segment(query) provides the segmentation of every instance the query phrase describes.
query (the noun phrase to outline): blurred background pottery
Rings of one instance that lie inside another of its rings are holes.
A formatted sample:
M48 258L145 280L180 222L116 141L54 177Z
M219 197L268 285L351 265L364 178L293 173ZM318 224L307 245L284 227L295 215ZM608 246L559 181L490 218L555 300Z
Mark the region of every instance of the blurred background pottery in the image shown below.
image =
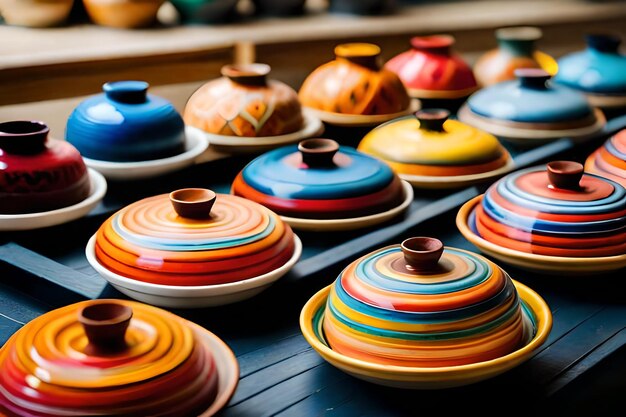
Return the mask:
M165 0L83 0L87 12L93 22L99 25L120 28L138 28L150 26L155 23L158 11Z
M263 15L288 16L299 15L303 14L305 11L304 7L307 0L253 0L255 7L255 13Z
M556 82L583 92L587 97L591 104L603 108L626 107L626 55L620 54L619 49L621 39L617 36L595 34L586 36L587 48L583 51L570 54L563 57L559 60L559 72L555 78Z
M490 179L506 173L514 168L514 163L508 151L498 142L497 138L490 134L455 120L448 120L450 113L443 109L426 109L418 111L415 115L391 121L376 128L366 135L359 145L358 150L381 159L391 166L400 177L418 188L451 188L465 186Z
M434 36L415 37L411 39L412 49L398 55L387 62L385 67L397 74L406 86L410 96L421 100L423 108L437 108L442 107L454 112L470 94L478 89L471 67L457 54L450 50L455 41L451 35L432 35Z
M591 155L587 159L585 165L585 171L591 173L610 179L617 182L626 188L626 128L606 141L603 146L598 149Z
M184 121L170 102L162 98L147 93L149 84L139 81L119 81L104 84L103 89L104 93L86 99L77 106L68 119L66 131L66 140L76 146L85 158L102 161L125 162L153 160L181 154L185 149Z
M482 251L498 259L522 268L550 273L590 274L613 270L626 266L626 189L616 182L592 174L584 173L582 164L566 161L556 161L544 166L530 168L510 174L490 187L485 194L467 202L458 214L457 224L462 234Z
M233 20L237 15L236 9L239 0L169 0L180 14L181 21L185 23L221 23Z
M334 13L342 13L360 15L377 15L392 12L396 6L396 0L329 0L329 10Z
M494 376L512 368L531 356L547 339L551 326L551 313L545 302L530 289L511 280L508 274L495 264L479 255L463 250L446 247L436 239L424 237L406 239L402 244L385 247L362 257L346 267L333 284L318 293L305 305L300 318L301 329L308 342L329 362L352 375L371 382L402 388L433 389L464 385Z
M232 188L234 194L262 204L281 216L283 220L295 228L316 231L357 229L380 223L400 214L412 202L413 190L401 181L385 163L348 147L340 147L338 143L329 139L308 139L295 146L285 147L268 152L249 163L235 179Z
M546 140L563 138L583 139L601 130L606 120L601 111L592 107L582 93L550 82L550 74L540 69L519 69L515 71L518 80L504 82L487 87L473 94L458 112L459 120L500 137L527 146L531 146Z
M210 416L226 405L238 384L239 368L232 351L218 337L199 326L163 310L135 302L122 300L96 300L77 303L43 314L25 325L13 335L0 351L0 414L10 417L33 415L73 416L78 415L187 415Z
M474 67L474 74L479 84L483 86L487 86L504 81L515 79L514 70L521 68L542 68L551 75L555 75L559 67L554 59L545 53L536 50L535 44L542 36L541 29L534 27L511 27L498 29L495 33L498 44L498 48L487 52L479 58Z
M64 23L67 19L73 6L74 0L0 0L0 14L6 23L10 25L33 27L45 27L56 26Z

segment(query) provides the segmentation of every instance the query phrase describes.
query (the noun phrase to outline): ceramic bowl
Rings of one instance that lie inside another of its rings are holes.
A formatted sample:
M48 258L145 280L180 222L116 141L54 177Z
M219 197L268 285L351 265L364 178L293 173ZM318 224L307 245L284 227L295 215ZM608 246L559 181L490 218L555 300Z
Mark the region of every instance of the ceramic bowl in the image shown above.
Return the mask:
M83 0L86 11L93 22L99 25L126 29L147 27L155 23L158 10L166 0Z
M112 415L152 415L156 413L175 415L212 415L224 406L232 395L238 382L238 364L232 352L219 338L202 328L168 312L135 302L118 300L93 300L70 305L47 313L33 320L18 331L0 351L0 388L0 411L3 415L20 416L40 413L63 416L101 414Z
M554 274L588 274L614 270L626 266L626 239L624 217L626 210L626 190L618 183L590 174L583 174L582 164L565 161L555 161L544 167L534 167L511 174L491 186L483 196L471 200L463 206L457 217L457 225L464 236L483 251L501 260L519 267Z
M507 150L502 146L494 136L475 128L454 120L448 120L449 112L443 109L429 109L418 111L415 115L391 121L376 128L365 136L358 147L360 151L381 159L391 166L402 179L419 188L451 188L471 185L503 175L514 168L514 162Z
M179 13L181 20L185 23L224 23L232 20L238 15L236 11L238 0L169 0Z
M33 27L45 27L56 26L64 23L67 19L73 6L74 0L0 0L0 14L6 23L10 25Z
M626 81L623 75L626 71L626 55L620 54L619 49L621 39L615 36L596 34L587 36L587 47L584 51L568 54L559 60L559 72L555 78L556 82L575 89L584 93L592 105L603 108L626 107Z
M626 188L626 128L606 141L603 146L598 149L587 158L585 165L585 171L607 178L619 183Z

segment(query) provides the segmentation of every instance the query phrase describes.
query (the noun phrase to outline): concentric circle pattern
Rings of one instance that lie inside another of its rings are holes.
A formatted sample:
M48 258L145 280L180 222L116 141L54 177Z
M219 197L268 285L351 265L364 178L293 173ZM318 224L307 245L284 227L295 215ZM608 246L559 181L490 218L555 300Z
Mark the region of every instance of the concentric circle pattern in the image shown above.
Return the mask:
M275 270L285 264L294 254L294 236L292 230L275 214L258 204L235 196L220 194L207 219L192 219L179 216L171 205L168 195L164 194L139 201L121 210L106 221L97 232L95 250L98 261L109 270L125 277L155 284L182 286L202 286L235 282L259 276Z
M217 394L218 377L212 353L197 331L188 326L184 320L168 312L136 302L115 300L115 302L131 307L133 316L125 335L125 348L119 351L103 353L93 349L78 319L80 309L95 302L89 301L71 305L40 316L26 325L11 338L0 352L0 414L23 417L27 416L158 415L169 416L196 415L209 408Z
M436 267L426 270L415 270L405 258L399 245L381 249L359 259L342 272L331 289L322 326L324 338L332 349L346 356L373 363L411 367L437 367L469 364L489 360L511 353L528 342L534 333L534 318L521 301L509 276L495 264L478 255L458 249L446 248Z
M475 233L484 239L499 246L527 253L563 257L600 257L626 254L626 191L619 183L591 174L584 174L577 189L561 189L551 184L544 167L535 167L514 173L502 179L488 189L480 205L471 213L468 223Z
M621 131L606 141L604 145L594 152L587 160L585 166L586 171L590 172L617 182L626 188L626 129Z

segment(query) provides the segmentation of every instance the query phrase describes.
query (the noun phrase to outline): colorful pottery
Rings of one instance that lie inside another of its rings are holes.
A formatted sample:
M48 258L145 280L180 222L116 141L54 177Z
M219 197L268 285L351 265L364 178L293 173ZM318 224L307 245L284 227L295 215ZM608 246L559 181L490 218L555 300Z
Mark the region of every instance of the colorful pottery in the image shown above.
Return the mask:
M396 0L330 0L329 5L331 12L338 13L343 13L361 15L378 15L390 12L395 9Z
M188 23L220 23L232 20L237 16L236 7L239 0L169 0L179 13L182 21Z
M420 237L408 239L401 244L386 247L362 257L343 270L333 285L321 291L308 302L301 315L301 327L307 341L332 364L353 375L380 384L410 388L440 388L467 384L496 375L522 362L546 340L551 326L551 314L545 302L531 290L511 280L507 273L495 264L479 255L455 248L446 248L436 239Z
M335 49L336 59L319 67L308 76L300 89L299 96L304 106L315 111L319 118L331 124L375 124L389 120L411 111L411 102L407 92L398 76L389 70L380 68L379 63L380 48L374 44L356 43L338 45Z
M447 188L463 186L486 180L505 173L513 169L514 163L508 151L490 134L455 120L448 120L449 112L442 109L419 110L414 117L410 116L392 121L377 127L365 136L358 147L360 151L381 159L391 166L400 177L415 186L426 188Z
M480 85L487 86L500 82L515 79L515 69L528 68L543 69L551 75L556 75L558 68L556 61L548 55L535 49L535 44L542 36L541 29L534 27L511 27L498 29L495 33L498 44L498 48L487 52L479 59L474 67L474 73Z
M554 81L583 92L592 104L599 107L619 107L626 106L626 56L618 52L621 41L618 37L609 35L587 35L587 50L567 55L559 60L559 71Z
M170 305L167 298L179 298L191 293L191 297L198 297L195 303L188 301L187 306L215 305L229 302L228 298L212 299L199 290L209 289L208 293L226 289L233 293L239 292L235 283L251 284L260 291L287 271L300 258L300 244L289 226L275 214L261 205L236 196L219 194L203 189L183 189L171 193L143 199L124 208L105 221L90 243L87 250L90 263L109 280L112 274L123 279L111 283L123 292L137 298L135 293L126 291L138 288L147 294L163 295L165 299L155 301L161 305ZM268 282L258 278L267 276L273 279Z
M293 226L301 228L307 223L315 230L344 229L364 226L363 218L370 220L368 225L385 220L375 216L392 211L396 215L400 213L399 207L406 208L412 199L412 193L385 163L348 147L340 147L335 141L327 139L311 139L300 142L299 146L288 146L271 151L250 162L235 179L232 188L233 194L258 202L282 216L284 220ZM335 227L327 227L326 221Z
M593 154L589 156L585 164L585 171L591 173L607 178L619 183L626 188L626 128L606 141L603 146L596 150Z
M306 0L253 0L256 14L263 14L281 16L290 16L303 14Z
M457 217L457 224L465 237L485 252L501 260L526 268L555 273L569 272L574 273L597 272L626 266L626 189L616 182L591 174L583 174L583 165L574 162L558 161L549 164L545 167L535 167L510 174L490 187L484 195L467 203ZM582 268L572 267L583 263L587 263Z
M33 27L47 27L59 25L66 21L72 8L74 0L0 0L0 14L6 23L10 25Z
M0 351L0 414L10 417L100 415L114 416L143 415L180 416L184 415L211 416L226 404L235 390L238 380L238 365L233 353L219 338L198 326L166 311L135 302L118 300L98 300L78 303L49 312L31 321L13 335Z
M518 80L500 83L483 89L473 94L458 112L459 120L503 138L525 144L564 137L573 138L586 138L600 131L606 122L601 111L590 106L583 94L568 88L553 84L549 81L551 77L547 72L539 69L519 69L515 72Z
M155 23L158 11L165 0L83 0L84 6L92 21L99 25L120 28L138 28L150 26Z
M48 138L49 128L41 122L22 121L0 122L0 214L11 214L43 212L73 205L87 198L90 192L90 181L88 171L78 151L68 143Z
M133 162L159 159L181 154L185 149L185 136L183 120L171 103L165 99L147 93L149 84L139 81L120 81L103 84L104 93L88 98L77 106L68 119L66 130L66 139L76 147L84 157L95 160L117 162Z

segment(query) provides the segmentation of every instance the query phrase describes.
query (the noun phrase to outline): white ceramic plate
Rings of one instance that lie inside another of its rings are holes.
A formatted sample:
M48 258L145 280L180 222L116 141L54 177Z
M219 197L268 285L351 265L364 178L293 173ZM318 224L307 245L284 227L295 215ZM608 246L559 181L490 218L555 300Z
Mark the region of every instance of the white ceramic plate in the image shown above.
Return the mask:
M86 165L96 170L105 176L107 179L120 181L129 180L135 180L153 177L176 171L194 164L196 159L206 150L208 146L207 142L196 136L186 135L185 151L183 153L170 157L152 160L133 162L114 162L97 160L84 158Z
M232 153L237 153L258 152L267 150L291 143L295 143L301 140L322 135L324 127L320 119L314 116L308 111L304 111L304 127L300 130L293 133L283 135L264 137L246 137L219 135L208 133L200 129L190 126L186 126L186 135L189 137L199 138L207 141L210 146L215 148L220 151L226 151Z
M482 182L507 174L515 169L515 162L511 157L505 166L492 171L478 174L454 176L423 176L400 174L399 175L402 179L408 182L415 187L430 189L439 189L458 188L468 186Z
M260 276L241 281L223 284L200 286L172 286L148 283L128 278L110 271L104 266L100 264L95 255L95 235L90 238L86 248L87 260L96 271L113 286L121 292L134 299L149 304L163 307L176 308L195 308L215 306L230 304L250 298L260 293L288 272L300 258L302 251L302 244L299 238L294 235L295 248L294 253L290 260L278 269Z
M414 192L410 184L406 181L402 181L403 188L405 195L404 201L396 207L384 212L371 215L353 218L341 219L306 219L281 216L281 219L287 223L295 229L306 231L320 232L327 231L344 231L357 229L366 227L385 222L400 214L407 209L413 200Z
M6 214L0 215L0 231L17 231L30 230L53 226L69 222L80 218L84 216L97 206L104 197L107 189L107 184L105 178L95 170L88 168L88 173L90 180L90 192L87 198L80 202L71 206L53 210L41 212L22 214Z
M357 115L336 113L319 110L307 107L306 111L311 113L326 123L333 125L347 127L361 127L376 126L391 120L414 113L420 109L421 105L418 99L412 99L409 107L405 110L397 113L381 115Z

